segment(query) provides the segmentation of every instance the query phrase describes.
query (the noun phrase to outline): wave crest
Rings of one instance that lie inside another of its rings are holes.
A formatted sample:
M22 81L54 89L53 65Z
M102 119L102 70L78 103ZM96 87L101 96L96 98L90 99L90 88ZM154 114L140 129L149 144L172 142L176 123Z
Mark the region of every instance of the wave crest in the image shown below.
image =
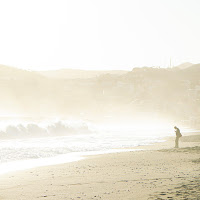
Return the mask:
M1 129L0 132L0 137L18 137L23 136L27 137L50 136L62 136L74 134L85 134L90 133L95 131L93 125L87 122L81 121L74 122L68 121L56 121L58 122L44 123L29 123L25 124L21 123L13 125L8 125Z

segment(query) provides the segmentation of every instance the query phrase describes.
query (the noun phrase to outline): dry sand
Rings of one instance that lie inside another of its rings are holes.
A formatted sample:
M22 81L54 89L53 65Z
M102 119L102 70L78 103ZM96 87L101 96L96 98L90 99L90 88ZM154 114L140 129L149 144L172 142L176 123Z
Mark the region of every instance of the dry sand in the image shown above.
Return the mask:
M199 157L200 149L200 135L196 136L189 136L181 138L180 149L173 149L174 142L171 138L166 142L144 147L138 147L146 150L142 151L136 151L93 156L88 157L87 159L76 162L59 165L43 167L1 175L0 178L0 200L30 200L35 199L62 200L113 200L123 200L172 199L189 199L200 199L200 161Z

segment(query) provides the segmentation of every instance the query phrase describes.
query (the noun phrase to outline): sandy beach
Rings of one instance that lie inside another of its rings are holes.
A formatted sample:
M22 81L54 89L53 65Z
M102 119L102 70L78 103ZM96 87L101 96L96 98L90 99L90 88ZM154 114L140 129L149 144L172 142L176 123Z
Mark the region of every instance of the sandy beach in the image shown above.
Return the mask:
M200 199L200 162L199 158L200 150L200 135L195 135L191 134L180 139L180 149L174 149L174 138L169 138L165 143L157 143L153 145L135 148L130 152L115 153L95 156L90 156L83 160L75 162L58 165L42 167L0 175L0 200L33 200L37 199L60 200L87 200L91 199L102 200L138 200L173 199L177 200L182 199ZM134 151L134 149L144 149L141 151Z

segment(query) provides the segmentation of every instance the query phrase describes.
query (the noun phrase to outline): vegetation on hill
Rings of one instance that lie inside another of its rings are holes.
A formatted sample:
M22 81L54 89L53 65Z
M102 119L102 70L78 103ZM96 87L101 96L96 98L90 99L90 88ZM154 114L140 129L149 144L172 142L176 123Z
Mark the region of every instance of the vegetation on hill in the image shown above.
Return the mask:
M0 65L0 99L1 97L0 112L2 116L5 113L14 113L27 115L46 116L56 116L61 115L67 116L74 115L81 116L83 115L89 118L96 116L113 116L117 117L124 116L135 117L150 116L163 117L176 120L183 121L190 123L199 124L200 108L200 82L199 78L200 70L200 63L183 69L175 68L150 68L146 67L140 68L134 68L132 71L120 73L112 73L98 74L98 76L93 76L89 78L82 78L78 75L79 78L66 78L69 74L63 78L51 78L36 72L27 71Z

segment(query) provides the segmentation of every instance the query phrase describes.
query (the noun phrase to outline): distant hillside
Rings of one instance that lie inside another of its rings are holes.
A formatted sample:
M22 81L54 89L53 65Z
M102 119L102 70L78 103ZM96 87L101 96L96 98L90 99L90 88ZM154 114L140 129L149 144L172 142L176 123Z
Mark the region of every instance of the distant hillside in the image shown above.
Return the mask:
M199 81L200 73L200 64L195 64L191 66L183 70L183 71L185 74L185 76L189 77L192 81L192 79L198 81Z
M49 91L54 85L49 79L36 72L29 71L3 65L0 65L0 115L4 115L1 113L16 113L20 114L25 113L30 111L34 111L38 112L40 109L41 102L45 100L46 96L48 96L50 92ZM54 91L58 90L56 88Z
M193 65L195 64L188 62L185 63L183 63L179 65L174 67L174 68L185 69L192 66Z
M200 95L200 83L199 79L200 69L200 64L196 64L183 69L175 68L155 68L151 67L135 68L131 71L98 71L76 70L65 69L54 71L39 72L23 70L11 67L0 65L0 115L4 115L5 113L32 116L72 116L79 117L83 114L88 118L107 116L114 116L118 117L121 114L125 116L133 116L137 117L143 113L154 113L167 116L171 119L187 120L192 116L200 116L200 107L199 103Z
M196 73L194 72L198 73L200 72L200 64L194 64L184 70L189 71ZM199 75L200 75L200 74L197 74Z
M0 64L0 80L22 80L27 79L25 80L38 79L36 80L40 79L44 79L45 77L40 74L36 72L24 70Z
M69 69L59 69L61 70L44 71L40 71L39 73L44 76L51 78L58 79L83 79L94 78L103 74L110 74L121 75L127 73L128 71L121 70L99 71L91 70L87 70Z

